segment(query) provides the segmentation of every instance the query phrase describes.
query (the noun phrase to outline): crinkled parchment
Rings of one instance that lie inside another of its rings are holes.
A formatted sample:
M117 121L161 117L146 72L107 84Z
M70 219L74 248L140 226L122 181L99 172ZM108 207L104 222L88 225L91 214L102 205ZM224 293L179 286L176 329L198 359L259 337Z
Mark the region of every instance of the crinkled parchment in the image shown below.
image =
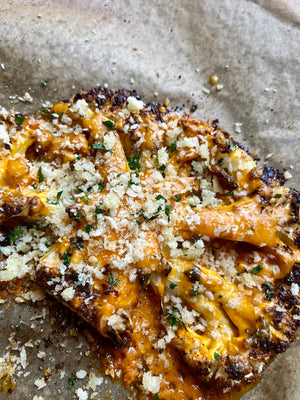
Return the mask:
M300 189L299 75L300 5L297 0L196 0L143 0L77 1L59 0L50 1L0 0L0 105L20 111L34 111L41 107L43 102L67 98L78 91L106 83L112 88L134 88L147 100L163 101L167 98L174 104L188 110L198 107L194 115L202 119L219 119L221 126L235 134L236 139L256 151L264 161L293 175L288 185ZM10 335L20 323L23 327L22 332L17 332L21 347L30 339L42 338L39 349L25 346L28 365L23 369L21 364L17 387L8 398L12 400L27 399L71 399L86 380L78 380L72 389L67 389L68 379L76 371L98 366L94 358L80 358L81 347L86 352L87 345L83 336L62 338L47 321L40 325L41 317L30 321L34 312L38 315L49 302L35 306L34 311L26 305L1 305L0 322L0 358L4 353ZM242 399L248 400L300 400L300 345L298 341L284 354L279 356L268 369L261 383ZM124 390L113 384L111 396L108 383L96 389L99 393L95 398L125 398ZM47 365L54 371L45 388L39 390L33 381L41 378ZM212 74L219 76L218 87L209 85L209 79ZM38 351L47 351L46 361L36 356ZM32 96L32 103L22 101L26 92ZM64 378L55 367L58 363L65 372ZM52 346L47 345L48 335L52 338ZM31 373L24 378L24 370ZM0 394L0 399L7 398Z

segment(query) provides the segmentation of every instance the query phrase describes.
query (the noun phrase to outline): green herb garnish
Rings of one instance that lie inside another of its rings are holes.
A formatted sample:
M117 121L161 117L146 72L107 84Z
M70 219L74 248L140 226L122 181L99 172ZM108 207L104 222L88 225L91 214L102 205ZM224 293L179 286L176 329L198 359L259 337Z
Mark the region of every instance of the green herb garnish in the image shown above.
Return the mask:
M98 142L93 144L89 147L92 149L97 149L106 150L105 146L103 142Z
M229 147L231 151L236 149L237 147L233 142L231 138L229 138L228 141Z
M222 356L215 352L214 353L214 359L217 360L221 359L222 357Z
M115 125L113 121L107 120L106 121L102 121L103 125L104 125L108 128L110 129L108 130L115 130Z
M175 198L175 202L177 202L181 201L181 196L180 195L176 195Z
M44 181L44 177L42 172L42 168L40 167L39 166L38 173L38 179L39 183L42 183Z
M87 233L89 233L94 229L94 225L93 224L90 224L86 225L85 229Z
M109 283L117 287L119 284L119 280L118 280L115 278L114 277L112 274L110 274L109 279Z
M160 200L161 199L165 201L166 203L167 201L167 199L163 196L159 194L159 195L155 197L156 200Z
M165 205L165 214L166 214L168 218L168 223L170 220L170 211L174 210L173 209L170 205Z
M98 191L101 192L104 190L105 186L103 183L100 183L98 187Z
M179 325L180 323L187 332L187 329L183 321L179 318L178 313L179 315L179 311L177 307L173 307L168 310L169 311L164 312L164 314L167 318L167 323L171 326L176 328L176 331L178 331L179 327Z
M74 385L77 380L76 375L72 373L70 377L68 379L68 389L71 389Z
M166 166L167 165L163 164L158 168L159 172L160 170L163 177L164 179L165 177L165 172Z
M23 123L24 119L24 117L16 116L15 118L15 122L19 125Z
M177 144L174 142L173 144L172 142L169 148L171 153L177 150Z
M257 266L253 268L250 272L255 275L257 275L263 268L259 263Z
M40 81L41 85L46 86L47 86L48 80L48 78L45 78Z
M99 205L98 204L95 210L95 213L94 213L96 217L101 214L104 214L104 209L103 211L102 206L100 202Z
M139 170L141 168L140 165L140 154L136 154L131 158L126 156L128 164L131 170Z
M15 227L9 235L9 242L10 244L14 244L17 239L22 235L23 231L21 227L22 226L18 226L16 227Z
M173 282L172 281L169 285L170 290L171 289L175 289L173 288L177 287L177 284Z
M67 266L69 266L71 262L68 254L67 251L64 251L62 254L63 264Z

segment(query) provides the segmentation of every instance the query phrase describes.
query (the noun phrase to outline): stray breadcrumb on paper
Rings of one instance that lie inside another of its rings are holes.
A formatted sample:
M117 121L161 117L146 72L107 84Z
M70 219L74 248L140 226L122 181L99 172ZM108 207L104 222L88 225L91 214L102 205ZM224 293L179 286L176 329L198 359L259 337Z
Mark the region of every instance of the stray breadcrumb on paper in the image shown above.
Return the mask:
M88 392L82 389L83 388L79 388L75 391L77 396L79 400L87 400L88 398Z
M39 378L41 379L36 379L34 382L34 384L38 389L39 390L47 386L45 381L44 378Z
M29 102L32 103L33 101L33 99L31 95L27 92L26 92L23 97L23 98L25 102Z

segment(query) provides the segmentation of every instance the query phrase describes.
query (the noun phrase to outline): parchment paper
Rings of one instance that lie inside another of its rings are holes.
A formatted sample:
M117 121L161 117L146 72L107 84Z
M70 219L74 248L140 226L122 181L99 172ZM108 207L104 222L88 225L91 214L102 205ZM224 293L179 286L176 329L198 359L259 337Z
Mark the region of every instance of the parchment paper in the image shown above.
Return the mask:
M67 98L78 91L106 83L112 88L134 88L147 100L162 101L166 99L188 111L193 104L197 106L196 116L204 120L218 118L222 127L235 133L237 140L246 144L252 150L257 150L261 157L271 165L293 174L288 185L299 189L300 148L299 141L299 47L300 3L296 0L219 0L215 1L207 0L87 1L50 1L0 0L0 105L22 111L33 111L39 109L44 101ZM40 400L76 398L75 391L87 380L78 380L72 389L67 389L69 375L81 369L97 368L97 358L79 356L89 348L81 332L73 339L67 334L76 324L64 329L49 323L55 310L54 301L47 299L34 307L13 304L1 306L0 321L0 357L4 354L10 334L21 324L23 329L16 333L21 345L42 338L39 349L26 347L29 376L25 377L21 366L17 387L8 398L12 400L34 398ZM244 396L242 400L300 400L300 343L296 342L285 354L279 356L268 369L261 384ZM96 399L117 398L123 399L127 396L122 388L108 382L97 389ZM49 366L54 370L46 387L39 390L33 381L42 377L44 369ZM211 74L219 76L218 89L208 83ZM27 91L32 97L32 103L21 101ZM43 323L42 318L32 319L35 315L40 315L44 308L47 314ZM37 358L37 352L47 350L46 359ZM50 346L47 340L50 335L52 342ZM61 377L61 370L65 371L65 377ZM0 399L5 399L6 395L0 394ZM35 328L30 327L35 320Z

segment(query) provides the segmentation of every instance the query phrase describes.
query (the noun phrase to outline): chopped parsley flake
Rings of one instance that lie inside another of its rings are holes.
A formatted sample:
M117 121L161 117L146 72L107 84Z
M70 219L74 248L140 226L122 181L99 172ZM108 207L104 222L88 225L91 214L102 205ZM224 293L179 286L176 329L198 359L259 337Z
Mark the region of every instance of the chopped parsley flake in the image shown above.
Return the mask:
M115 130L115 126L114 122L110 120L105 120L107 121L102 121L103 125L104 125L108 128L110 129L108 130Z
M159 397L158 393L154 394L154 400L160 400Z
M142 209L140 209L138 213L145 221L149 222L156 219L159 216L158 213L159 212L161 208L159 208L156 214L150 217L148 217L144 214L144 210Z
M231 151L236 149L237 147L233 142L231 138L228 139L229 148Z
M20 331L24 328L23 327L22 325L16 325L16 328L15 326L16 331Z
M109 279L109 283L117 287L119 284L119 280L118 280L115 278L114 277L112 274L110 274Z
M89 204L88 192L84 192L83 202L87 205Z
M263 268L259 263L257 266L253 268L250 272L255 275L257 275Z
M78 212L75 216L76 219L80 219L84 216L82 212Z
M132 185L137 185L138 187L139 184L133 181L133 178L134 174L132 173L130 173L130 180L128 182L128 187L130 187Z
M175 198L176 203L177 202L181 201L181 196L180 195L176 195Z
M104 183L100 183L98 187L98 191L101 192L103 191L105 187Z
M127 156L127 161L129 166L131 170L139 170L141 168L140 165L140 154L135 154L132 158L128 157Z
M24 119L24 117L18 116L15 117L15 122L19 125L23 123Z
M57 193L56 199L51 199L47 198L47 203L50 204L55 205L59 204L59 201L61 196L63 192L64 191L61 191Z
M172 281L169 285L170 290L171 289L175 289L173 288L177 287L177 284L173 282Z
M222 195L224 196L233 196L234 194L232 191L231 192L227 192Z
M109 154L113 154L113 151L110 149L106 149L106 148L103 142L95 142L97 143L93 143L90 147L92 149L93 149L106 150L104 151L111 153Z
M95 210L95 215L96 217L101 214L104 214L104 209L103 211L102 206L100 202L99 205L98 204Z
M68 254L65 250L62 254L63 264L67 266L69 266L71 262Z
M167 199L163 196L159 194L159 195L155 197L156 200L160 200L161 199L165 201L166 203L167 201Z
M94 229L94 225L92 224L87 224L85 229L87 233L89 233Z
M48 78L45 78L40 81L41 85L46 86L47 86L48 80Z
M171 153L176 151L177 149L177 145L174 141L174 143L171 143L170 148L169 146L170 150Z
M283 195L278 193L273 197L276 198L281 198L282 196Z
M221 359L222 357L222 356L215 352L214 353L214 359L217 360Z
M23 231L21 227L22 226L18 226L16 227L15 227L9 235L9 242L10 244L14 244L17 239L22 235Z
M68 389L71 389L74 385L77 379L75 374L72 373L70 377L68 379Z
M44 181L44 177L42 172L42 168L40 167L39 166L38 173L38 179L39 183L42 183Z
M163 164L158 168L159 172L160 170L163 177L164 179L165 177L165 172L166 166L167 165Z
M82 244L73 244L75 245L71 245L70 248L71 249L76 249L74 248L80 249L84 248L84 245Z
M169 311L164 312L165 317L167 317L167 321L168 325L169 325L176 328L176 332L178 331L180 323L187 332L187 329L183 321L179 318L178 313L179 315L179 311L177 307L173 307L168 310Z
M174 210L173 209L170 205L165 205L165 214L166 214L168 218L168 223L170 220L170 211Z

